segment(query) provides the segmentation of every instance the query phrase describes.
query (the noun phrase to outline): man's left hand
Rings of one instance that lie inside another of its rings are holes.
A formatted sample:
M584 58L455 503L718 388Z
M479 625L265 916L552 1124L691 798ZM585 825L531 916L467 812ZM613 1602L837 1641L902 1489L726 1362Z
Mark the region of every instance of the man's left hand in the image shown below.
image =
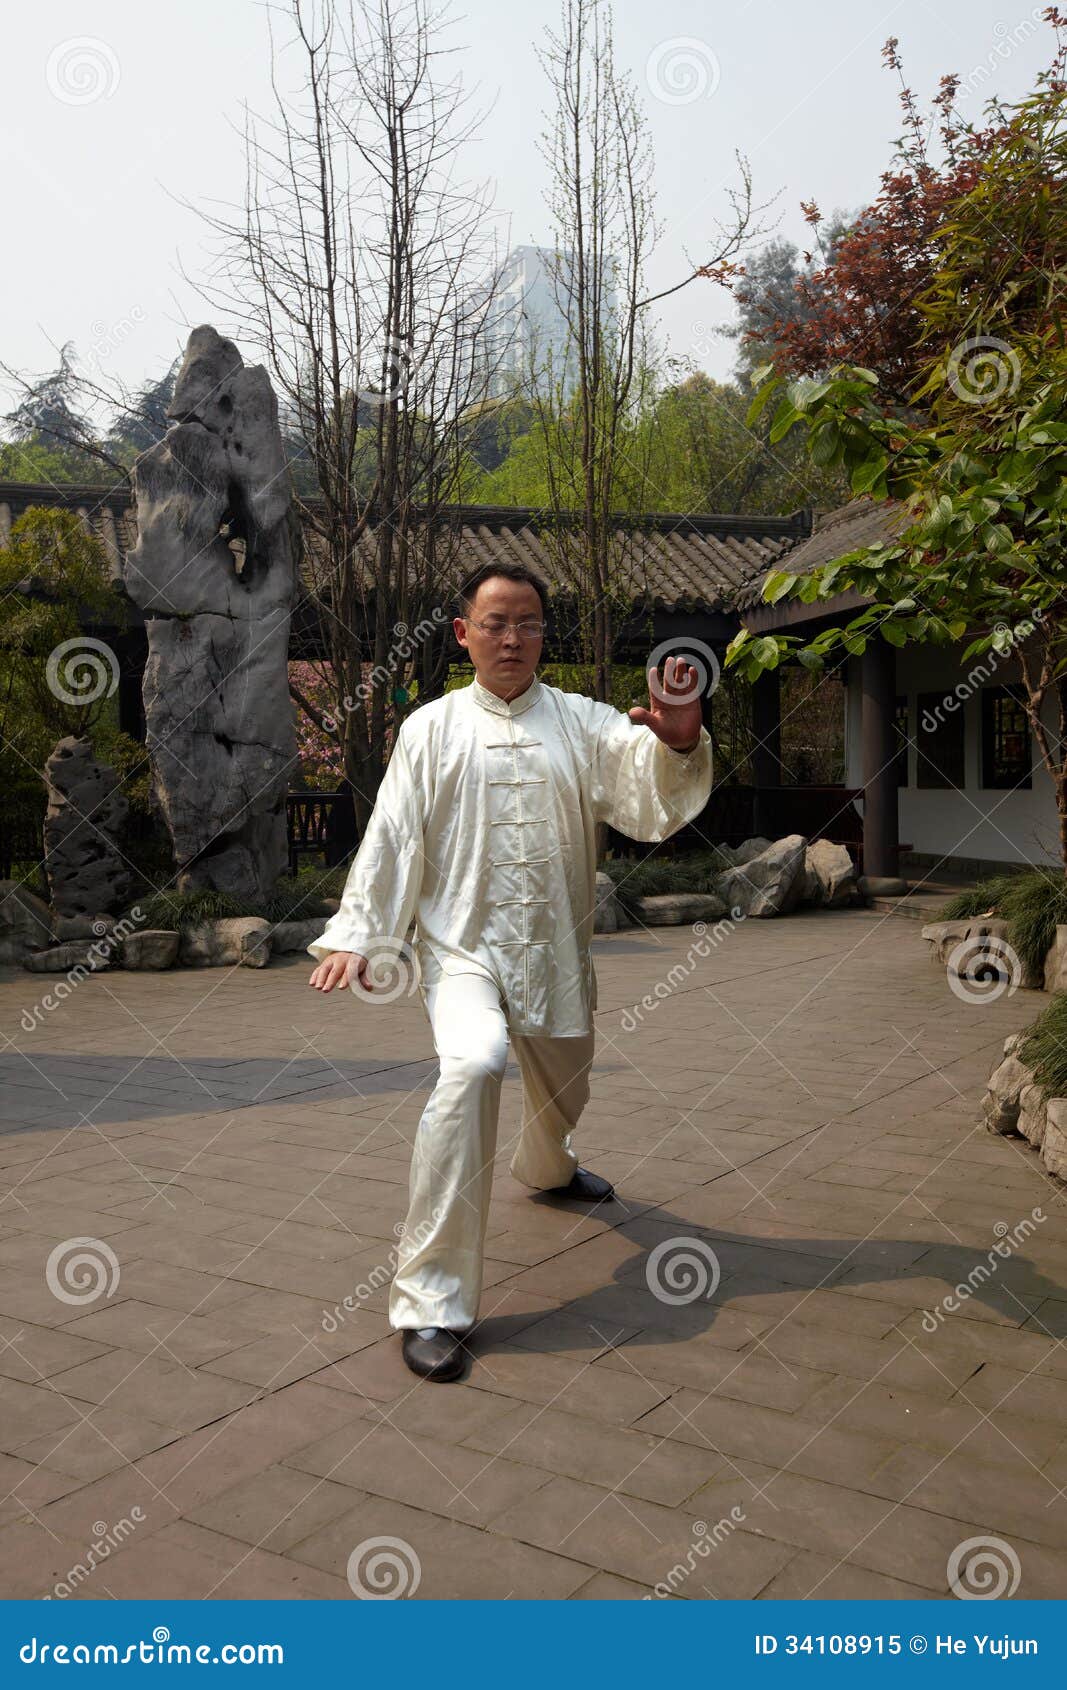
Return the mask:
M630 720L649 727L668 747L686 754L696 747L701 738L702 719L698 672L681 657L669 657L665 660L662 681L654 667L648 671L649 709L636 706L629 710Z

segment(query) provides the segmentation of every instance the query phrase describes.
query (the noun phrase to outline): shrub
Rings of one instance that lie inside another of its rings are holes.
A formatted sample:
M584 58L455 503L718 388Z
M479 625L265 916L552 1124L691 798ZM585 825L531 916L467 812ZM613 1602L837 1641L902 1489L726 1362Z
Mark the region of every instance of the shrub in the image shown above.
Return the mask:
M613 858L606 859L599 866L600 871L606 873L615 885L618 902L631 919L638 920L639 916L634 900L647 896L686 892L709 893L714 890L714 879L729 866L717 851L713 848L674 858L651 855L643 861Z
M1052 998L1048 1006L1031 1028L1018 1052L1020 1059L1034 1071L1035 1080L1042 1088L1046 1096L1067 1097L1067 994L1057 993Z
M1008 922L1007 940L1031 976L1041 979L1045 957L1055 939L1057 924L1067 923L1067 883L1061 870L1050 867L1028 870L988 880L950 900L939 913L939 920L966 919L991 912Z
M328 870L305 868L293 879L282 877L267 898L260 900L242 900L212 889L200 889L186 894L170 889L133 900L143 916L138 927L182 932L202 922L242 916L260 917L275 923L286 920L324 917L329 913L324 898L340 896L348 865Z

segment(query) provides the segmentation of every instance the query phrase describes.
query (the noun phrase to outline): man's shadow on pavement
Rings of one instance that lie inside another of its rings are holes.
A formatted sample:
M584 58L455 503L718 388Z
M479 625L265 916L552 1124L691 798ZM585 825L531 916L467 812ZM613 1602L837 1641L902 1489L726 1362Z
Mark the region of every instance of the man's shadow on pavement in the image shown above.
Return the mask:
M805 1294L832 1290L916 1281L915 1300L887 1303L887 1314L899 1309L898 1321L919 1310L923 1317L922 1331L934 1335L974 1302L1020 1328L1047 1298L1067 1301L1067 1287L1047 1277L1023 1252L1044 1218L1040 1207L991 1229L989 1249L932 1241L798 1237L770 1241L757 1235L700 1226L660 1208L620 1224L614 1232L643 1247L615 1269L610 1282L567 1299L531 1319L529 1314L486 1316L466 1341L472 1355L487 1354L510 1343L551 1354L557 1348L593 1355L618 1343L631 1347L685 1342L710 1331L717 1320L751 1316L754 1341L770 1322L787 1321ZM759 1311L744 1309L744 1298L764 1298ZM616 1205L604 1205L605 1220ZM553 1261L566 1262L566 1250ZM781 1315L773 1306L781 1296Z

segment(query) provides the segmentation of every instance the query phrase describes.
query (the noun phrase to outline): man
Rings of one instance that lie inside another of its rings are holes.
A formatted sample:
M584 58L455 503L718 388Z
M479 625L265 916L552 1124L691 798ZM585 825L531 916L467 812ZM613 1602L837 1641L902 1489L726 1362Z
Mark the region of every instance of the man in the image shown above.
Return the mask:
M403 721L337 913L308 950L318 961L309 984L323 993L345 983L358 993L372 991L372 963L385 952L398 952L414 917L420 985L440 1064L440 1076L419 1123L412 1160L409 1209L390 1297L389 1322L403 1332L403 1358L414 1372L439 1382L463 1371L463 1338L477 1318L501 1090L510 1039L523 1079L523 1126L509 1169L523 1184L596 1205L615 1195L608 1181L580 1167L569 1141L588 1097L595 1036L596 981L590 951L594 922L597 824L602 821L637 840L663 841L702 812L712 790L710 736L702 724L696 671L678 658L649 673L650 706L629 711L546 685L536 677L548 607L545 585L523 564L486 564L463 583L453 630L474 663L475 681L419 708Z

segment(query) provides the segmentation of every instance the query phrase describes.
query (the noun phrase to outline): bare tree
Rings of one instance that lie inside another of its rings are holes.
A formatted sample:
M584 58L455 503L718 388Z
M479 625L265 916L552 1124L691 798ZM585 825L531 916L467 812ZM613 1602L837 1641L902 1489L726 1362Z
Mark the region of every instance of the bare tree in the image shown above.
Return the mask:
M610 700L612 648L617 621L647 589L646 560L631 536L630 525L650 504L650 432L634 426L656 390L657 373L648 312L654 301L700 277L726 283L736 268L731 260L755 234L749 168L740 158L741 188L730 194L731 223L717 231L717 251L674 287L648 297L644 269L658 237L653 194L654 161L645 115L632 78L615 61L610 0L563 0L560 26L539 54L551 87L553 104L544 138L552 174L547 199L554 225L553 288L566 328L564 349L546 363L536 345L531 351L528 377L544 439L547 479L554 516L548 538L568 593L573 599L582 659L592 667L596 697Z
M456 535L442 511L461 491L464 468L464 412L485 395L491 374L484 331L498 261L488 192L458 179L462 149L477 125L458 77L446 70L445 15L424 0L356 0L343 12L333 0L289 0L293 34L287 48L302 64L303 86L295 96L280 89L281 54L272 40L274 110L270 119L246 120L247 184L241 213L208 215L220 243L218 269L202 292L232 313L239 337L262 348L307 463L314 491L295 495L304 538L303 585L319 638L321 679L335 687L336 705L324 710L297 688L296 703L340 745L361 828L372 808L390 736L414 680L422 697L443 690L449 658L447 603L456 585Z

